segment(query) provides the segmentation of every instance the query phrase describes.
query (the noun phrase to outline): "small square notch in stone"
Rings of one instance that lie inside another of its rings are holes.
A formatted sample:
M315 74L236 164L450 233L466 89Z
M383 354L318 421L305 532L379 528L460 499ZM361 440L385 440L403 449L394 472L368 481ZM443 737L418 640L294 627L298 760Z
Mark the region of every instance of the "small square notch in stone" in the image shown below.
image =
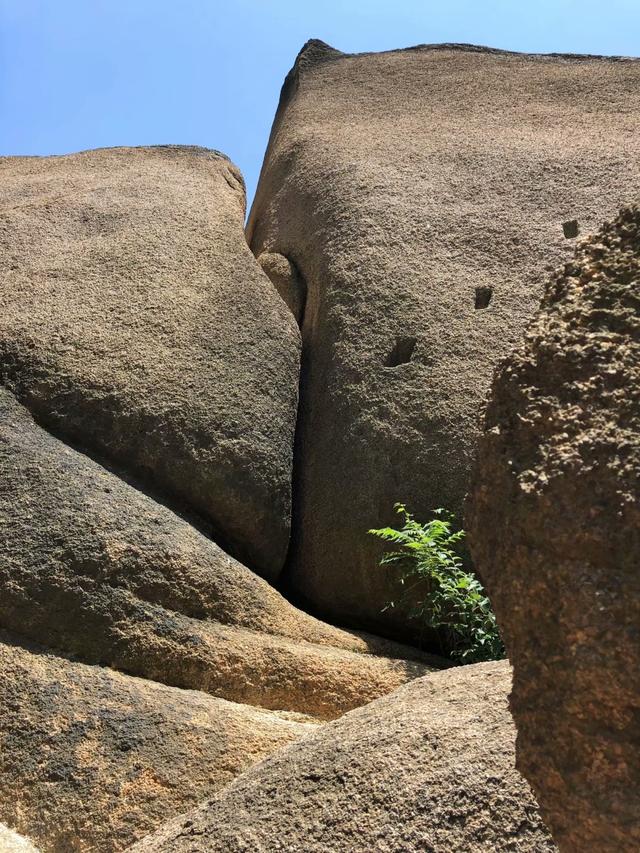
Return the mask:
M564 237L568 239L577 237L579 233L579 225L578 220L575 219L563 222L562 228L563 228Z
M398 336L394 345L387 359L386 364L387 367L397 367L410 361L414 352L417 340L414 336Z
M485 285L476 287L475 292L475 309L478 310L488 308L493 294L493 288L490 286Z

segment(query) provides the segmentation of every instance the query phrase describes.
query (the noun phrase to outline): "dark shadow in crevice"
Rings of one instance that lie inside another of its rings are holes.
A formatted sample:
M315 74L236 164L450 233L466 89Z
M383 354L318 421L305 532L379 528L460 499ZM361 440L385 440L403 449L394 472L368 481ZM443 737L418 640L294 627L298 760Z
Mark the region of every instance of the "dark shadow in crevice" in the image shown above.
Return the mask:
M480 310L488 308L492 298L493 292L493 287L484 285L476 287L475 292L475 309Z
M414 352L417 340L414 336L398 336L392 349L387 359L385 366L393 368L410 362Z

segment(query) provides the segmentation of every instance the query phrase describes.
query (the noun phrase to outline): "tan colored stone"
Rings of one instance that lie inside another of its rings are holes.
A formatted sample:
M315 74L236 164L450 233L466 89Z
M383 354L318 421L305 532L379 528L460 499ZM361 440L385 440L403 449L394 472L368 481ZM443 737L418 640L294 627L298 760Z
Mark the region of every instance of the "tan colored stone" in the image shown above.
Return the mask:
M300 277L294 264L287 258L277 253L265 252L258 257L258 262L275 287L282 299L286 303L299 325L302 321L306 296L304 284Z
M421 519L442 505L460 514L485 398L495 365L513 349L538 304L548 270L570 257L575 241L564 236L563 223L577 219L581 235L596 230L640 184L640 61L604 58L513 54L466 46L438 45L374 54L346 55L313 41L304 48L285 82L247 232L254 253L274 252L289 258L306 282L307 300L303 325L304 357L297 445L295 518L289 575L294 588L318 613L361 624L407 627L404 614L382 608L399 594L388 571L376 567L382 547L366 530L392 522L394 501L402 501Z
M220 153L191 147L108 148L60 157L0 157L0 365L4 382L47 427L123 468L178 509L184 504L204 516L219 543L269 578L277 577L289 543L291 463L298 390L299 330L249 251L242 231L246 193L239 171Z
M518 349L501 365L494 382L467 511L473 555L488 587L515 671L511 705L518 728L518 766L530 781L560 848L568 853L635 853L640 847L640 580L638 569L640 543L640 207L625 208L616 219L577 247L575 258L551 277L539 312Z
M44 853L98 850L104 853L121 850L174 815L180 814L227 784L239 773L283 745L314 730L314 723L306 718L239 705L198 692L181 690L113 672L109 669L72 662L35 647L24 648L3 635L0 650L0 819L34 839ZM12 850L33 851L31 846Z
M556 849L541 820L530 788L514 767L515 728L506 704L511 675L506 661L456 668L412 682L388 696L350 713L252 768L198 809L174 821L133 848L138 853L153 851L168 853L268 853L279 850L295 853L333 853L340 850L352 853L397 853L407 851L478 853L509 851L539 853Z
M313 714L325 718L335 717L441 664L426 657L424 663L406 657L422 658L419 652L376 638L335 629L296 609L263 580L230 557L187 522L90 459L42 429L8 391L0 390L0 520L4 550L0 562L0 626L47 646L64 650L90 663L106 663L124 671L180 687L200 689L234 701Z

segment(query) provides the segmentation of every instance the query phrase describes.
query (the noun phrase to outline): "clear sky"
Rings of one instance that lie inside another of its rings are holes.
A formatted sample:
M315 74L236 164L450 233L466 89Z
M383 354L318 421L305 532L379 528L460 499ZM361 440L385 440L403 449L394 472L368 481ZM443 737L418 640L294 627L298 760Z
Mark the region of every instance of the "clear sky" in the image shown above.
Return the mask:
M282 82L302 44L309 38L320 38L346 52L386 50L423 43L468 42L521 51L640 55L640 0L415 0L170 0L0 0L0 154L39 154L62 153L103 146L167 143L199 144L225 151L243 170L250 198L254 190Z

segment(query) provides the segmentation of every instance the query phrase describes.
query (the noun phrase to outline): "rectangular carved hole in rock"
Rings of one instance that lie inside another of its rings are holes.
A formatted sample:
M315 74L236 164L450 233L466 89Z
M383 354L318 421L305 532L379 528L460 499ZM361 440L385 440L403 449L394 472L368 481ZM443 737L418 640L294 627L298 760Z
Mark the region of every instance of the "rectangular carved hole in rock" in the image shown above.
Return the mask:
M563 222L563 229L564 237L568 239L577 237L579 232L579 225L578 221L574 219L569 221Z
M484 285L476 287L475 292L475 309L486 309L490 304L493 293L493 287Z
M395 367L409 362L413 354L417 341L416 337L408 336L400 336L396 338L394 346L389 355L387 361L386 366L391 367Z

